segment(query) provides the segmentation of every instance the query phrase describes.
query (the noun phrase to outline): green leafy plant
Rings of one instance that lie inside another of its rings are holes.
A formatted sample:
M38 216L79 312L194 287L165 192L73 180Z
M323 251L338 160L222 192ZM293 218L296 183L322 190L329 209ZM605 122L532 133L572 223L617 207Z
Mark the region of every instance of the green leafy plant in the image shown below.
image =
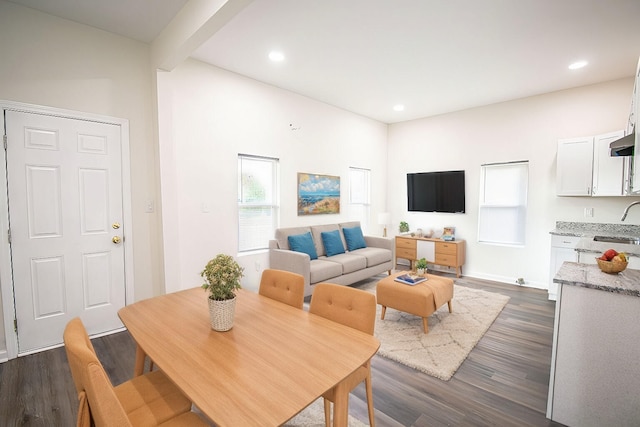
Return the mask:
M422 258L416 261L416 269L426 269L427 267L427 262L425 258Z
M408 232L409 230L409 224L406 222L405 221L401 221L399 226L399 230L401 233L404 232Z
M211 259L206 265L204 269L200 274L205 280L202 288L209 291L209 298L213 300L226 300L235 298L235 290L241 289L240 280L243 276L244 269L235 261L233 257L223 254L218 254L215 258Z

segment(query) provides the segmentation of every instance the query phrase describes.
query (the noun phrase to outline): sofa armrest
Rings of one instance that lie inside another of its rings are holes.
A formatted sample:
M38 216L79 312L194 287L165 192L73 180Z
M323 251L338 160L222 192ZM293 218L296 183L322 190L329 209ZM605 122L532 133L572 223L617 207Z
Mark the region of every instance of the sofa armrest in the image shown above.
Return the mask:
M394 238L381 237L375 236L364 236L366 245L370 247L375 247L380 248L387 249L393 252L395 248L395 242Z
M310 283L310 258L308 254L289 250L271 248L269 251L270 268L287 271L299 274L303 276L305 285L305 296L310 294L311 290Z

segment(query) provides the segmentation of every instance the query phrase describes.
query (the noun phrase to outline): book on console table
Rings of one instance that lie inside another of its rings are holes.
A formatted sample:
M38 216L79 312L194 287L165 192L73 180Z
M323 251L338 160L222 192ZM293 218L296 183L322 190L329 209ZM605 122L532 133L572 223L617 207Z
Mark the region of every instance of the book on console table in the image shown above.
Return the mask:
M395 278L394 280L398 282L412 286L425 281L428 279L426 277L410 274L404 274Z

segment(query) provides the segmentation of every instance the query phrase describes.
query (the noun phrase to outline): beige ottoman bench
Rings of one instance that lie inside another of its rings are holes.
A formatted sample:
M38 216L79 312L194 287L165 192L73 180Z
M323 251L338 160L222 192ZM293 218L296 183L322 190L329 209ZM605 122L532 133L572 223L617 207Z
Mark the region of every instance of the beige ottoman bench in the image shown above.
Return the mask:
M381 319L384 319L387 307L422 317L424 333L428 333L428 327L427 318L441 306L446 302L450 313L452 312L452 308L451 301L453 297L453 280L448 278L434 275L426 274L428 280L414 285L408 285L394 281L397 276L407 273L405 272L398 272L379 281L376 286L376 291L377 303L382 306Z

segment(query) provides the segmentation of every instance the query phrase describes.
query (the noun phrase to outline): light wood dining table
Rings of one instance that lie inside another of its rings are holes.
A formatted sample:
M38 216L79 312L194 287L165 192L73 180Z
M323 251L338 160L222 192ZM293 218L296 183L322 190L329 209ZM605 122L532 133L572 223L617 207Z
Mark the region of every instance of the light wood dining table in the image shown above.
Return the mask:
M334 426L347 426L349 389L341 381L372 357L378 350L380 343L375 337L307 312L243 289L238 291L234 324L231 330L219 333L210 328L207 295L200 287L138 301L119 310L119 316L137 344L135 375L142 374L146 355L174 382L199 410L218 426L277 426L283 424L318 398L327 390L336 387Z

